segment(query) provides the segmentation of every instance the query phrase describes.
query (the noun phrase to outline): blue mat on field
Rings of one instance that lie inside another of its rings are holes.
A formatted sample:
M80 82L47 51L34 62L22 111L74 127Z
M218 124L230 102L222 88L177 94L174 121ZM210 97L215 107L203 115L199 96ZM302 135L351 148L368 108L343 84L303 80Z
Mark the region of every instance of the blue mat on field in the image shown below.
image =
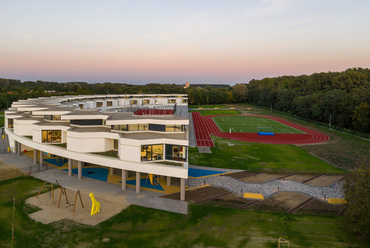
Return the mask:
M164 191L164 190L160 184L154 185L151 184L149 179L143 178L141 179L140 180L140 187L142 187L158 190ZM132 180L127 180L126 183L127 184L136 186L136 179ZM119 181L119 183L122 183L122 181Z
M209 170L201 169L189 168L188 172L188 176L193 177L200 177L214 175L218 174L225 173L224 171L219 171Z
M55 165L59 167L63 166L67 161L68 163L68 159L59 159L59 162L58 159L44 159L44 163L45 162Z
M94 179L99 180L106 182L108 177L109 169L98 167L94 167L96 168L82 168L82 176ZM72 173L74 174L78 174L78 169L72 169ZM68 171L68 169L63 169L64 171Z
M272 132L258 132L259 135L266 136L273 136L276 135Z

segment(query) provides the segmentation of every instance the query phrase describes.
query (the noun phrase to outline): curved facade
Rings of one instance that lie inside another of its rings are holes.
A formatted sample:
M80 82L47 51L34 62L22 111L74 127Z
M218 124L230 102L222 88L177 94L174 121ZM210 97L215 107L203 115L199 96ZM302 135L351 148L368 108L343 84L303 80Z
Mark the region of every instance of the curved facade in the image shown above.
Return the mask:
M111 171L118 170L122 172L122 189L126 189L126 179L128 171L136 172L136 191L140 193L140 175L143 173L166 176L168 184L171 177L180 178L181 200L185 198L185 181L188 177L188 135L189 121L187 113L187 95L162 95L104 95L55 97L21 100L12 104L11 108L5 111L5 132L10 150L20 155L23 150L34 150L34 163L43 166L43 159L45 153L69 159L68 174L72 176L72 165L78 166L78 179L82 178L82 168L86 163L108 167Z

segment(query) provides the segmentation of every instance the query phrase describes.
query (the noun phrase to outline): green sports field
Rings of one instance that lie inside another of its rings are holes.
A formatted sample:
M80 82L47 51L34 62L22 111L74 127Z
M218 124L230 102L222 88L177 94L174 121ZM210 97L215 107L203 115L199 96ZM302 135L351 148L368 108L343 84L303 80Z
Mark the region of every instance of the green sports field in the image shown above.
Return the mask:
M263 132L284 133L291 134L304 134L304 132L271 119L267 118L256 117L250 116L216 116L212 118L213 120L222 132L229 132L230 128L232 132L254 133Z

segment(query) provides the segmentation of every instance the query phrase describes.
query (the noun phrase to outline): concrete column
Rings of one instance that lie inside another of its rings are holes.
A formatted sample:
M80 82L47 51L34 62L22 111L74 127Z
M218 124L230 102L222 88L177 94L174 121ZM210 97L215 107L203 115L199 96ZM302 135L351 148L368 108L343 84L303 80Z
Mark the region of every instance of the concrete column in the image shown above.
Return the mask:
M114 169L112 168L109 169L110 175L113 175L114 173Z
M82 162L80 161L78 161L78 179L82 179Z
M40 160L39 167L40 167L44 166L43 162L44 156L43 152L40 150L39 154L40 152Z
M185 201L185 179L181 178L180 181L180 199L181 201Z
M167 186L171 186L171 177L167 176Z
M136 193L140 193L140 172L136 172Z
M127 174L128 174L126 170L122 169L122 190L126 190L126 180Z
M14 153L17 154L17 141L14 141Z
M38 152L35 148L34 150L34 165L37 165L38 159L37 160Z
M72 173L72 159L69 158L68 161L68 175L70 178L73 174Z
M20 156L22 153L21 143L19 141L18 143L18 155Z

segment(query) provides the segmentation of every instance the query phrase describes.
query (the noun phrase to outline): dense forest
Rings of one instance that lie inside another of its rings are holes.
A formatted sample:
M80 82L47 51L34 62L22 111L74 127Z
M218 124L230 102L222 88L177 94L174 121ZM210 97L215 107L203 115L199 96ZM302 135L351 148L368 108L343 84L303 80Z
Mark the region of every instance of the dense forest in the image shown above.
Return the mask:
M255 104L267 107L271 107L276 110L286 112L291 114L320 122L329 123L343 128L356 130L365 133L369 133L369 120L370 114L369 110L370 100L370 69L354 68L341 72L316 73L311 75L291 76L285 76L273 78L265 78L261 80L251 80L247 86L248 97L248 101Z
M164 94L168 93L179 94L189 94L189 105L201 105L235 103L243 103L247 102L280 111L311 120L328 124L331 120L331 125L366 133L370 133L370 113L369 109L370 101L370 69L355 68L340 72L316 73L311 75L291 76L286 76L271 78L265 78L261 80L252 80L247 84L237 84L233 87L225 85L218 87L214 85L191 85L186 90L183 85L169 84L158 84L136 85L116 83L100 83L90 84L83 82L73 82L63 83L39 81L28 81L22 82L18 80L0 78L0 109L6 109L14 101L43 96L59 95L92 94Z

